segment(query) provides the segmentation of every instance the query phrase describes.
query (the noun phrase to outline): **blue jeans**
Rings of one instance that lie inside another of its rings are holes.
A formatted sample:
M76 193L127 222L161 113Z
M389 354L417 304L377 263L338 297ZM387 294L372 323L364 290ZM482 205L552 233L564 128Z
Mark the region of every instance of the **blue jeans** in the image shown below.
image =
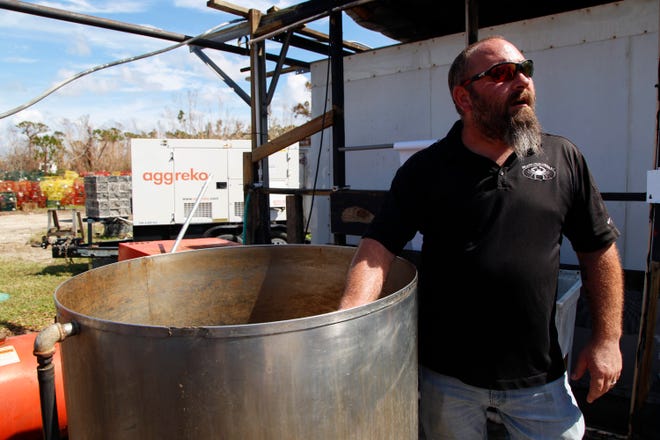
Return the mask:
M566 373L562 378L542 386L513 390L489 390L468 385L454 378L438 374L420 365L419 371L420 401L420 430L426 440L478 440L487 439L487 428L488 410L494 410L512 440L551 440L566 439L575 440L583 438L585 431L584 419L570 388Z

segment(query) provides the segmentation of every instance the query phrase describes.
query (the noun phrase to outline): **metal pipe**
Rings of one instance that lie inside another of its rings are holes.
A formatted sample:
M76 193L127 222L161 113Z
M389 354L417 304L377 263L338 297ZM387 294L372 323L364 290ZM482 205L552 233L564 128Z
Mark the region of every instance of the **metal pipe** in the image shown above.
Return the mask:
M204 63L215 71L221 78L247 105L251 105L251 99L249 95L228 75L218 66L198 47L191 47L191 52L198 56Z
M348 152L353 151L363 151L368 150L385 149L389 149L393 148L394 144L377 144L373 145L356 146L348 147L341 147L337 149L340 151Z
M287 52L288 51L292 34L292 31L287 31L282 45L280 53L280 57L273 71L273 76L266 95L265 102L266 106L270 105L278 83L280 75L281 74Z
M40 332L35 340L33 353L37 358L38 365L37 370L41 409L42 423L42 427L45 440L59 440L59 425L56 398L54 365L52 361L55 353L55 344L78 332L77 326L73 323L64 323L66 324L55 323Z
M13 0L0 0L0 8L60 20L130 33L177 42L182 42L192 37L185 35L152 28L87 15L50 7ZM209 40L196 40L195 44L203 47L207 47L225 50L225 46L232 47Z
M38 16L98 27L176 42L182 42L192 37L187 35L111 20L40 5L14 0L0 0L0 9L11 10ZM249 54L249 50L224 43L205 38L195 39L194 45L202 47L220 50L231 53L245 56ZM222 30L215 34L209 36L209 38L229 38L235 34L226 34L235 28L241 33L244 27L241 23L229 30ZM300 66L304 68L309 68L309 62L287 58L286 63L293 66ZM270 61L277 61L279 57L272 54L265 54Z
M55 323L41 331L37 336L34 343L34 355L38 357L41 356L53 356L55 352L55 343L62 341L67 337L77 333L77 326L73 323L67 323L63 324L59 323Z

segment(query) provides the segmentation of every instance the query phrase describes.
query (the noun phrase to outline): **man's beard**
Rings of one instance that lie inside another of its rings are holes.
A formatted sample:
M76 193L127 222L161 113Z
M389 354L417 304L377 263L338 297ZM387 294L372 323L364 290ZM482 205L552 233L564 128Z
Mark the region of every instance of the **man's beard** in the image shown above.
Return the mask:
M494 140L502 141L513 148L516 154L521 157L540 152L541 136L541 127L534 111L534 96L528 92L510 98L502 104L494 101L484 99L473 91L470 91L473 105L473 115L475 123L481 132L487 137ZM523 98L527 101L528 105L511 114L510 107Z

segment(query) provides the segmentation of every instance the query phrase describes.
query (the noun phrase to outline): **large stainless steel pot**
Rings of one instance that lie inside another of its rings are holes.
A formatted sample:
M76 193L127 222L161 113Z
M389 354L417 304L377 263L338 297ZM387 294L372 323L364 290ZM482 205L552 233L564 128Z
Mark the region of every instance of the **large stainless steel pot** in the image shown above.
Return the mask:
M347 311L336 311L353 247L296 245L278 246L267 245L209 249L140 258L93 269L64 282L55 292L58 323L73 323L79 332L60 343L70 439L305 439L417 439L417 417L416 268L405 260L397 259L380 300Z

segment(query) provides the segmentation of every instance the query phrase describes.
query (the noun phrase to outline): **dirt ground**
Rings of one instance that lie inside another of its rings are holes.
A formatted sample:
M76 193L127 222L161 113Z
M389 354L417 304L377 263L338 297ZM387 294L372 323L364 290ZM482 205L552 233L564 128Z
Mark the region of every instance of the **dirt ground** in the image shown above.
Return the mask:
M44 262L52 260L51 249L44 249L39 246L41 240L41 236L45 235L48 225L48 215L46 211L24 212L20 211L4 212L0 212L0 258L18 258L30 261Z

